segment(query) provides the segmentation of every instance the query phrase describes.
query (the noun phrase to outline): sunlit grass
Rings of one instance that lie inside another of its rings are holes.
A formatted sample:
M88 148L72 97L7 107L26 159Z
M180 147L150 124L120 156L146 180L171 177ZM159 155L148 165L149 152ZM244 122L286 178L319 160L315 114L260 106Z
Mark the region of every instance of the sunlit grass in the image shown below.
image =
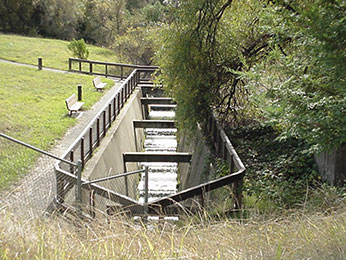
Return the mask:
M66 41L42 38L27 37L15 35L0 34L0 58L34 65L38 65L38 58L41 57L43 61L43 66L46 67L68 70L68 60L71 55L67 48L68 43L70 42ZM88 59L91 60L114 62L118 62L119 59L114 52L108 49L94 46L92 45L86 45L90 53Z
M284 215L280 218L274 218L263 220L249 219L245 222L227 219L217 222L212 221L202 224L191 224L187 219L181 226L170 223L148 224L135 223L132 219L121 217L115 217L108 220L96 220L91 223L81 223L77 221L74 225L66 222L61 218L51 219L53 218L23 220L3 210L0 216L0 255L1 259L132 259L165 260L172 259L231 259L333 259L341 260L346 258L346 216L344 208L328 215L322 214L306 215L296 212L290 215Z
M77 85L82 85L83 93L84 110L89 109L101 97L102 93L96 91L92 84L93 77L85 75L78 75L62 74L43 71L39 71L35 69L0 63L0 77L1 81L0 92L0 132L1 132L45 150L52 146L57 138L62 137L68 127L72 126L76 120L68 116L68 112L65 105L65 99L74 93L77 95ZM2 188L15 180L26 172L28 168L32 165L37 157L37 153L0 138L0 187ZM114 84L108 79L107 89Z

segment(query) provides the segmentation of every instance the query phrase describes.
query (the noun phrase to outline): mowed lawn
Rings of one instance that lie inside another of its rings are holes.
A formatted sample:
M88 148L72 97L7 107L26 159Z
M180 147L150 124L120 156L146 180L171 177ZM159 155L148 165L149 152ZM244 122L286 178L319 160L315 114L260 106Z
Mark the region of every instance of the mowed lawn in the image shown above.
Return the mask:
M55 140L63 136L67 129L75 123L76 119L69 117L65 104L65 99L74 93L77 95L77 85L83 85L83 100L85 104L83 108L85 110L89 109L101 97L102 93L96 91L92 84L93 76L73 74L64 74L45 71L40 71L36 69L13 65L0 63L0 132L21 140L45 150L49 149L54 144ZM28 168L33 165L38 154L26 148L8 141L0 137L0 188L5 188L11 183L27 172ZM113 84L112 80L106 80L108 90Z
M64 70L68 70L68 61L69 57L73 57L67 48L69 42L67 41L58 40L42 38L27 37L15 35L0 34L0 58L3 59L29 64L37 65L39 56L43 61L43 66L53 68ZM91 60L113 62L118 62L119 59L114 52L108 49L94 46L92 45L87 45L87 49L89 50L89 55L88 59Z

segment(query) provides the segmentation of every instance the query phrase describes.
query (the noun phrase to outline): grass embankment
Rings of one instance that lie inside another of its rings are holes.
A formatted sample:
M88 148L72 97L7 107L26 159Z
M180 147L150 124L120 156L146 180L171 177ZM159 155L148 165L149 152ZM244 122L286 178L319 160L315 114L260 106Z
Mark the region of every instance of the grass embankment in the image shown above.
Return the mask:
M38 61L38 57L41 57L43 61L43 66L53 68L64 70L68 70L68 60L71 55L67 48L69 42L65 41L41 38L27 37L14 35L0 34L0 58L4 59L28 64L37 65ZM105 61L110 62L118 62L119 59L114 52L108 49L94 46L92 45L87 45L89 52L89 60Z
M255 259L272 260L286 259L343 260L346 256L346 218L345 211L341 212L336 211L328 215L324 214L316 214L308 216L299 214L279 217L263 221L252 219L245 222L226 220L215 222L208 221L200 224L192 224L187 221L181 226L168 224L141 226L128 219L113 219L106 225L106 221L77 225L68 224L61 219L21 220L3 211L1 215L0 252L0 259L121 259L125 260L144 259L150 260L197 259L215 259L226 260Z
M49 149L53 145L55 140L63 136L67 129L75 123L75 119L68 116L68 112L65 105L65 99L74 93L77 95L77 85L83 85L83 100L85 103L83 109L87 110L101 97L102 93L96 91L92 84L93 77L84 75L63 74L44 71L39 71L35 69L7 64L0 63L0 78L2 83L0 89L0 132L4 133L45 150ZM23 175L34 162L39 154L19 145L18 145L0 138L0 188L4 188L19 177ZM107 88L113 85L112 81L108 80Z

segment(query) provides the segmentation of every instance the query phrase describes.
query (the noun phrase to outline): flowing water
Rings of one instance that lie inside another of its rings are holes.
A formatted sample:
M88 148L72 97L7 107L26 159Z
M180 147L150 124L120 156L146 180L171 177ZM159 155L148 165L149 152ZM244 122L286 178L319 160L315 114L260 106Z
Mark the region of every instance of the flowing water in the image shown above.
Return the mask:
M177 192L177 163L167 163L159 162L151 163L145 162L147 163L141 163L142 166L149 166L149 193L148 202L170 195ZM145 130L144 152L157 152L161 153L170 152L176 152L177 148L176 129L146 128ZM175 116L175 112L170 110L157 108L151 110L149 114L149 119L167 119L172 120ZM144 174L143 172L138 188L140 196L139 200L142 204L144 201Z

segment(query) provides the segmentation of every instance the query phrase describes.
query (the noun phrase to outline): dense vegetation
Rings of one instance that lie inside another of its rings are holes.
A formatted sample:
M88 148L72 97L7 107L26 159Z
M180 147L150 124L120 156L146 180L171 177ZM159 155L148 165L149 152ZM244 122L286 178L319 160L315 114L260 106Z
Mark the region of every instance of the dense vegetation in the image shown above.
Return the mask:
M164 31L157 60L162 70L161 80L165 82L168 91L180 104L177 115L181 124L188 127L202 120L206 111L213 110L228 123L258 120L270 122L281 132L283 137L291 136L305 139L311 144L311 150L331 149L341 146L346 141L345 100L346 95L345 80L345 68L346 58L344 46L346 42L345 23L346 1L253 1L197 0L195 1L180 1L180 7L174 11L174 20Z
M0 0L0 32L9 33L24 34L30 36L41 36L66 40L78 39L83 38L88 43L95 44L101 46L110 47L122 56L123 62L130 62L136 64L150 64L153 53L151 33L159 27L161 22L164 18L168 4L164 5L162 0L106 0L102 1L92 0L23 0L16 1L10 0Z

